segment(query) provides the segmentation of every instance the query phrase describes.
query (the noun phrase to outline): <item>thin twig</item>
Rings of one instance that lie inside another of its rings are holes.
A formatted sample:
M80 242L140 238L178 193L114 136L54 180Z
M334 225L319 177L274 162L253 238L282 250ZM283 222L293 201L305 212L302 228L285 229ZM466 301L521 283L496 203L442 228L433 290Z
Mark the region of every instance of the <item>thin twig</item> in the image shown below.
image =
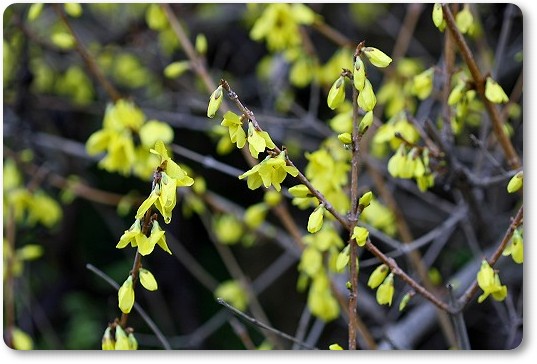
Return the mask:
M134 303L134 308L155 334L161 343L165 350L173 350L163 334L142 307L138 303ZM94 273L105 281L110 285L117 291L120 287L115 281L103 272L91 264L86 264L86 268Z
M249 316L232 306L226 302L221 298L217 298L217 302L240 317L244 319L248 322L256 326L260 327L269 331L277 335L293 342L307 349L312 350L318 350L318 348L309 345L287 334L269 326Z
M461 311L456 313L452 314L452 319L454 326L457 338L459 349L464 350L471 350L468 334L464 320L464 317ZM455 296L454 297L453 286L450 284L448 284L447 287L449 294L450 300L450 304L456 308L455 304L457 304Z

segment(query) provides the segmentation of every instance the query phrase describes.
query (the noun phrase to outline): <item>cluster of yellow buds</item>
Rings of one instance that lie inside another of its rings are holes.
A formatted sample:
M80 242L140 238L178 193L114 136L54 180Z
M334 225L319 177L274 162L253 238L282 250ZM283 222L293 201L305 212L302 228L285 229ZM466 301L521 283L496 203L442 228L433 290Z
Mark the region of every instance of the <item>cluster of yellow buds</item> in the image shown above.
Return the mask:
M408 150L408 146L401 144L395 154L390 159L388 162L388 172L395 178L410 179L414 178L416 181L420 191L425 191L434 185L434 175L429 166L429 152L428 148L421 148L413 147Z
M388 304L386 305L391 306L392 301L394 293L394 280L393 275L386 264L382 264L377 266L370 276L367 283L369 287L373 289L377 288L376 297L377 302L381 305Z
M106 328L102 338L102 350L137 350L138 347L138 343L135 337L134 337L132 328L123 329L120 325L116 323L115 325L110 326Z

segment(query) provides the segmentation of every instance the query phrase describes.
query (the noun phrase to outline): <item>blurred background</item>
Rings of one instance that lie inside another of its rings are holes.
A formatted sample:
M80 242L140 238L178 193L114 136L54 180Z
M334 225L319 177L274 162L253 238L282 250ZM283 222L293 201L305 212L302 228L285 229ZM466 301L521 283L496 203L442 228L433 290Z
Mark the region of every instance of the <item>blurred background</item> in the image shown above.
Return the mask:
M218 295L260 321L323 350L335 342L347 348L347 317L344 312L329 321L312 314L308 308L308 288L301 287L300 252L295 240L307 235L306 226L311 210L296 207L286 189L298 183L292 176L285 179L281 203L298 228L294 236L283 223L281 210L262 211L262 224L253 228L245 224L244 211L257 203L271 204L264 189L251 190L237 176L250 168L242 153L227 141L227 130L220 127L222 113L211 119L206 116L209 97L221 78L226 79L279 147L284 145L296 166L303 172L309 161L306 155L337 134L335 112L326 106L326 95L344 65L350 69L352 58L338 59L352 53L361 40L394 58L392 66L367 73L378 98L375 126L386 123L399 107L420 120L435 120L441 115L445 36L432 22L432 4L318 4L305 4L318 20L300 22L311 13L282 13L272 26L295 16L297 44L286 38L290 32L278 34L282 47L268 35L256 38L252 31L259 19L267 19L267 4L170 4L164 8L151 4L84 3L80 7L46 3L40 9L21 3L6 7L3 16L4 329L13 323L30 337L34 349L100 349L105 327L121 314L117 304L117 291L90 268L94 267L120 285L132 267L135 249L115 249L121 234L131 226L138 206L151 191L151 173L119 173L102 168L103 154L89 155L85 145L90 136L102 128L106 108L116 97L131 100L143 113L145 120L157 120L172 127L172 157L196 180L193 187L180 189L171 224L162 224L172 256L158 248L142 262L157 278L159 290L152 292L136 287L136 299L174 349L299 349L297 345L237 318L215 300ZM396 222L403 218L413 240L425 236L419 249L435 292L447 301L445 285L448 281L462 289L474 279L481 261L497 247L522 201L521 195L507 194L505 187L512 174L491 132L488 116L478 104L470 117L457 123L449 152L481 182L461 186L452 170L440 168L433 187L421 194L413 181L391 178L385 167L393 151L368 155L360 176L361 190L372 190L382 204L375 216L391 216L392 229L379 223L371 239L383 252L394 252L403 239ZM466 38L484 75L491 74L513 101L502 109L509 135L517 152L522 156L522 13L512 4L468 4L473 20ZM399 299L390 307L377 305L374 291L366 286L367 278L378 263L367 251L361 256L358 310L371 338L359 337L359 347L366 348L373 342L380 348L415 349L448 349L452 346L431 305L416 294L403 313L398 310ZM509 293L505 302L471 300L463 312L472 349L510 349L518 346L522 338L522 266L503 256L497 266ZM162 349L162 344L146 321L134 310L128 317L141 349ZM404 85L429 67L436 67L432 93L422 100ZM331 272L332 286L346 302L345 274ZM408 256L398 254L396 262L414 278L420 280ZM396 280L396 297L400 298L409 288ZM456 55L454 72L465 69L461 57ZM391 80L396 91L378 91ZM392 205L381 196L393 196Z

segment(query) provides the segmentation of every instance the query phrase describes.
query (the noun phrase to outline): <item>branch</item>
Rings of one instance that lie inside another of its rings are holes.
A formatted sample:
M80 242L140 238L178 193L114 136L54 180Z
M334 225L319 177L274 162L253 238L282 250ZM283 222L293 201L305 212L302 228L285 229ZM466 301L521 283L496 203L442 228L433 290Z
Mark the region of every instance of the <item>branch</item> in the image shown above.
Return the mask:
M271 327L249 316L232 306L226 302L221 298L217 298L217 302L240 317L244 319L248 322L256 326L260 327L269 331L277 335L293 342L307 349L312 350L318 350L318 348L309 345L289 335Z
M464 60L468 67L476 86L476 89L482 100L489 115L492 124L493 130L507 158L507 161L511 169L517 169L521 167L520 159L511 142L503 128L503 123L501 119L500 114L496 106L485 97L485 81L469 48L463 36L458 29L452 13L447 4L442 4L443 15L450 33L453 37L454 42L456 43Z

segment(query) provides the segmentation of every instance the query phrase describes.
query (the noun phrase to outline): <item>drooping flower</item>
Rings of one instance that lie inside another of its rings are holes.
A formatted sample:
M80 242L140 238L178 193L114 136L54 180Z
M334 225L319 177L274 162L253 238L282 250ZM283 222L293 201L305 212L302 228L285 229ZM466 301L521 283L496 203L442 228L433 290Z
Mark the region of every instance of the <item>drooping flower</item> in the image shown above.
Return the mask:
M286 161L285 152L282 151L277 157L268 156L261 162L248 171L239 176L239 179L247 178L248 187L253 190L263 185L268 188L271 184L279 192L281 189L281 184L288 174L292 175L294 177L298 175L298 171L295 167L286 165Z
M523 253L524 250L523 245L523 238L518 228L514 232L508 245L507 245L502 253L503 256L511 255L512 258L515 263L519 264L523 263L524 258Z
M341 75L332 85L329 91L327 99L327 105L333 110L337 108L338 106L342 104L345 98L345 78Z
M274 149L276 146L271 139L269 135L266 131L260 131L255 128L252 122L249 122L248 131L248 135L247 139L249 144L249 150L252 156L257 159L258 158L258 154L264 152L266 148L270 149Z
M388 304L386 305L391 306L394 293L394 286L393 273L390 273L383 282L378 288L376 294L376 298L377 302L381 305Z
M364 246L366 242L369 235L369 231L366 228L357 226L353 228L353 233L351 237L351 238L356 240L358 246Z
M387 55L385 53L374 47L365 47L361 50L367 57L372 64L377 67L382 68L387 67L392 61L392 59Z
M479 287L484 291L478 298L478 303L482 303L490 294L497 301L503 301L507 295L507 288L505 285L501 285L500 277L493 269L486 260L482 260L481 268L477 274L477 280Z
M134 304L135 296L133 286L132 276L130 274L118 291L118 305L123 313L130 313L131 310ZM116 333L116 351L118 346L117 339L117 330Z
M224 115L221 125L227 127L229 134L231 142L235 143L239 149L243 148L246 142L246 135L242 126L242 120L239 116L232 112L228 110Z
M388 274L389 273L389 269L387 265L383 263L375 268L375 269L371 274L368 280L368 281L367 285L371 288L373 289L378 287L384 280Z

